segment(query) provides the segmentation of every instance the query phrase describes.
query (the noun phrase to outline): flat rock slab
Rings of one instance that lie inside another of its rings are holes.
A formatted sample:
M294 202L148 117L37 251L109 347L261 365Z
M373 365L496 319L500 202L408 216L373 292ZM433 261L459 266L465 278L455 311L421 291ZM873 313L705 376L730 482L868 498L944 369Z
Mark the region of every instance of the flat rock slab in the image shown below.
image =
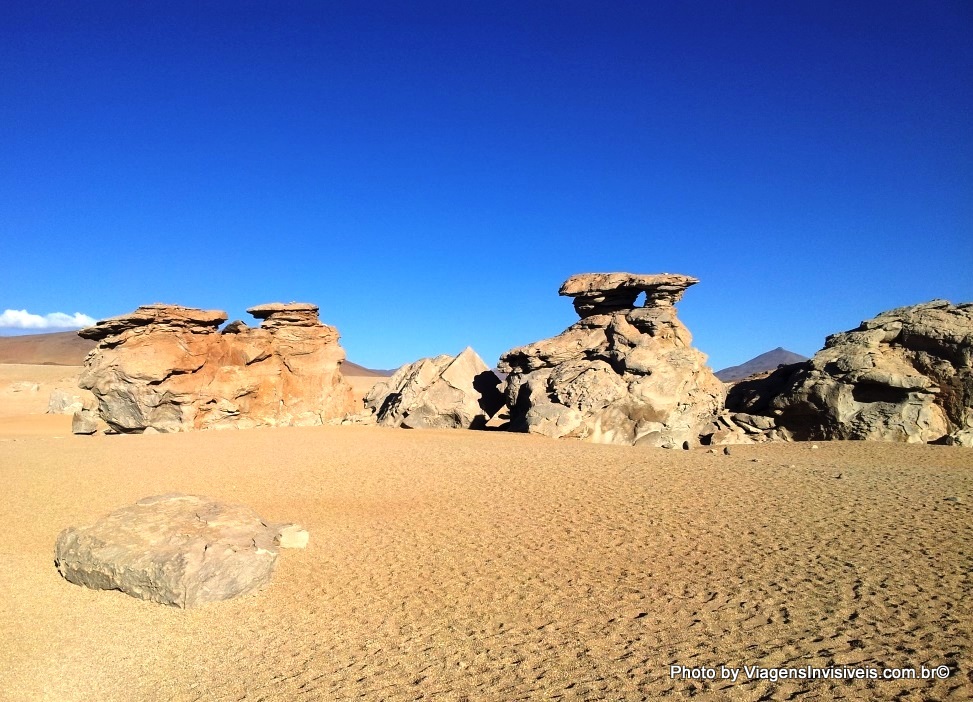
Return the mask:
M269 525L247 506L223 504L200 496L170 494L145 498L135 504L116 510L91 526L67 528L58 536L55 551L55 563L62 576L73 583L95 589L115 589L136 597L176 607L189 608L208 602L223 600L250 592L270 581L278 553L282 533L293 541L296 525Z

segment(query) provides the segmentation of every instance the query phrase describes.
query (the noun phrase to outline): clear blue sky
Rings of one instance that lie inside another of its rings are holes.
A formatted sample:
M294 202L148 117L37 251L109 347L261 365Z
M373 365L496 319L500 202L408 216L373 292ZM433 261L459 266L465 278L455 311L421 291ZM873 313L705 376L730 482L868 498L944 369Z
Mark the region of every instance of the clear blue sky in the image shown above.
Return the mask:
M737 363L779 345L810 356L825 338L885 309L936 298L973 301L973 6L968 2L593 2L356 2L95 2L7 2L0 12L0 310L111 316L155 300L223 310L248 320L245 307L269 301L314 301L324 321L338 326L351 361L383 368L472 345L491 364L510 347L554 335L576 319L570 302L556 291L569 274L594 271L677 272L701 278L680 303L680 313L715 368Z

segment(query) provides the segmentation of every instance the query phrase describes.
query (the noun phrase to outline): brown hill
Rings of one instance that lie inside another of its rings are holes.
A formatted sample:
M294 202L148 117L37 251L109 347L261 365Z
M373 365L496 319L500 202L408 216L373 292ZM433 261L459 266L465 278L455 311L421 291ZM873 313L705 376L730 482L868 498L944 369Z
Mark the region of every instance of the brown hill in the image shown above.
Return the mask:
M0 364L60 365L81 366L86 355L95 346L96 342L80 338L75 331L60 332L0 337Z
M734 382L748 377L752 375L774 370L781 365L787 365L808 360L805 356L789 351L781 347L779 347L760 355L742 364L722 369L714 374L725 383Z
M97 342L79 337L76 331L59 332L0 337L0 364L56 365L79 366L83 364L85 357ZM346 360L342 366L342 374L363 377L385 377L391 375L390 371L369 369Z

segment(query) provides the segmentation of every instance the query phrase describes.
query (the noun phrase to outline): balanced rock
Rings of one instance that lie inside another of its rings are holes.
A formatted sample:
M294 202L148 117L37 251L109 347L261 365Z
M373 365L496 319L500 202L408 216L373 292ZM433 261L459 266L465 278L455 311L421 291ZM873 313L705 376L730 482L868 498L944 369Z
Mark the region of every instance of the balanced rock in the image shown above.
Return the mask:
M252 591L268 582L271 578L279 547L287 545L283 541L306 543L308 535L295 525L270 525L246 506L223 504L200 496L172 494L142 499L135 504L114 511L91 526L65 529L56 540L55 563L61 575L70 582L94 589L119 590L135 597L177 607L190 608L203 603L228 599Z
M734 412L768 416L797 440L842 439L884 440L917 443L935 441L963 444L963 433L973 427L973 303L954 305L941 299L922 304L890 310L862 323L858 328L828 337L824 348L807 362L784 366L765 378L741 382L730 390L726 406Z
M318 425L355 410L354 392L342 376L339 368L345 357L336 328L320 323L316 306L303 303L260 305L251 311L265 322L257 329L236 321L220 334L217 327L228 318L224 312L157 304L138 308L134 313L106 320L79 332L81 336L100 342L88 356L78 385L93 392L98 402L98 414L115 432L138 433L151 426L163 433L206 428L241 428L288 425Z
M457 356L442 355L432 358L425 358L401 367L386 381L377 383L365 398L366 408L374 412L377 424L410 428L482 428L503 405L503 396L499 389L500 379L471 348L467 347Z
M622 273L574 275L561 286L560 294L574 298L574 306L581 319L558 336L510 350L501 357L500 370L508 373L506 391L513 429L557 437L575 437L595 442L673 447L698 444L701 433L710 427L723 405L724 387L705 364L706 356L691 346L691 334L677 317L674 305L686 289L699 281L693 277L673 274L641 275ZM646 295L644 306L634 306L641 293Z

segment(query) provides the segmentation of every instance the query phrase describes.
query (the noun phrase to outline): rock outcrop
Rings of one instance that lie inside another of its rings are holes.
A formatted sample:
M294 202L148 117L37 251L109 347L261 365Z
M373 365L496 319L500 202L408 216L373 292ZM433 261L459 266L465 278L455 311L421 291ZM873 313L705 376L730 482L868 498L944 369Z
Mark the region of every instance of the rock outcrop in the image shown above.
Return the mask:
M376 384L365 398L365 407L372 411L378 424L411 428L482 428L503 405L503 396L499 389L500 379L470 347L456 356L442 355L432 358L425 358L401 367L387 380Z
M55 565L62 576L70 582L94 589L119 590L135 597L177 607L190 608L203 603L224 600L253 591L271 579L279 548L291 545L303 548L308 534L295 525L270 525L245 506L224 504L198 496L173 494L146 498L133 505L116 510L89 527L65 529L58 537L55 548Z
M741 382L728 393L727 408L738 415L768 423L798 440L841 439L897 441L911 443L935 442L967 444L973 424L973 303L954 305L941 299L928 303L891 310L861 324L856 329L827 337L825 347L807 362L782 367L765 378Z
M259 426L318 425L356 410L352 389L342 377L339 367L345 357L336 328L320 323L316 306L303 303L260 305L247 311L263 321L257 329L236 321L220 333L218 327L228 318L224 312L158 304L141 307L131 314L104 320L78 334L99 343L87 358L78 385L93 392L98 401L97 415L116 432L139 433L150 427L163 433L208 428L246 428Z
M670 447L696 446L723 406L724 388L705 363L706 356L691 346L691 334L677 317L674 305L697 278L670 274L646 275L608 273L575 275L562 284L559 294L574 297L574 306L581 319L557 337L513 349L502 356L499 369L508 374L506 392L511 414L511 429L559 437L575 437L595 442ZM644 307L634 306L641 293L646 294Z

